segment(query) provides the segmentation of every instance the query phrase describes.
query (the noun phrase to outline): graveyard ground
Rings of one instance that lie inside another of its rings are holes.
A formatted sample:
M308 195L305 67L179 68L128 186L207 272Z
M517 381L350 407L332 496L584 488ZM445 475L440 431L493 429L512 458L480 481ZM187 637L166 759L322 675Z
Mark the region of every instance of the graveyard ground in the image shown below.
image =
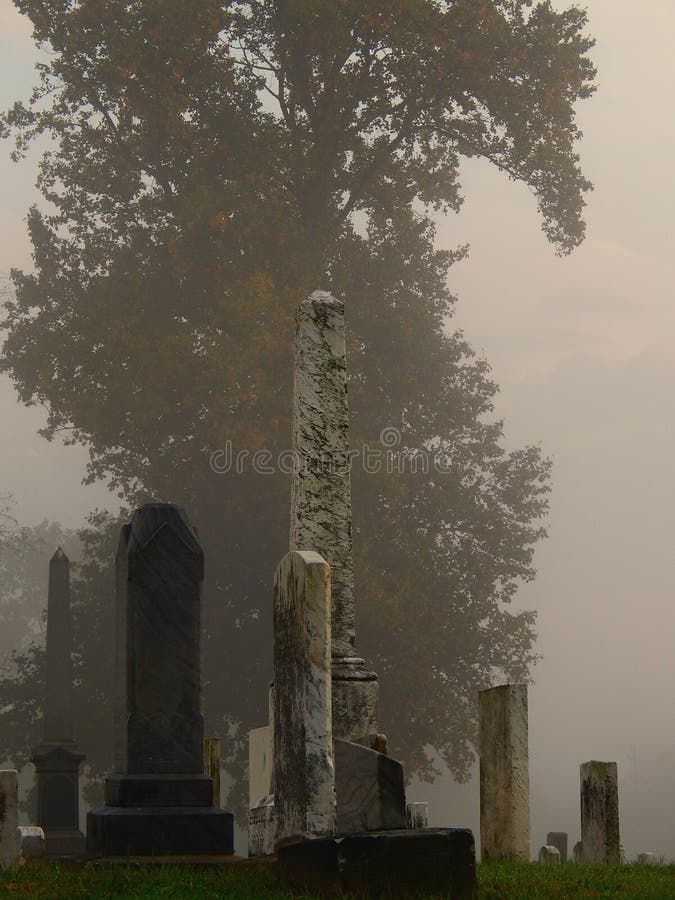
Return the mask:
M140 866L126 865L97 865L84 867L48 865L0 873L0 897L47 898L54 900L69 898L165 898L217 898L221 900L252 900L258 898L273 900L310 899L318 895L291 891L281 884L273 863L244 861L232 865L199 867L175 865ZM675 897L675 866L643 866L637 865L609 866L567 865L558 867L533 864L492 863L478 865L479 900L530 900L538 898L623 898L627 900L668 900Z

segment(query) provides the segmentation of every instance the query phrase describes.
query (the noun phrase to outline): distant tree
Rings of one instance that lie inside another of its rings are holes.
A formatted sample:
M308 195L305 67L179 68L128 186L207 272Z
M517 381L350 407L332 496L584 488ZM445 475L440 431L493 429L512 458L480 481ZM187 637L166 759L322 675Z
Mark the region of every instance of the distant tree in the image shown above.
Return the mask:
M437 248L432 213L458 210L462 200L458 176L462 157L484 157L535 192L547 237L565 254L583 239L583 195L590 186L579 171L574 105L594 90L584 11L521 0L397 0L282 0L262 2L163 0L15 0L34 25L35 40L53 49L30 104L17 103L3 118L4 131L16 133L19 156L37 134L50 134L54 143L43 159L38 182L49 207L28 213L36 272L13 272L17 300L8 303L3 363L25 403L42 402L49 407L48 438L59 432L91 448L90 478L109 478L131 506L150 496L182 503L199 529L207 553L205 691L208 727L226 739L233 774L241 771L247 728L264 719L271 655L269 580L287 544L289 483L283 475L215 474L208 461L217 448L279 451L289 445L292 320L297 301L318 286L347 299L353 446L376 445L385 426L398 428L401 448L445 450L451 461L445 474L390 476L353 472L359 645L381 677L382 722L394 750L422 777L433 777L429 748L435 748L458 778L467 775L475 735L475 693L495 676L527 679L533 656L534 615L506 608L521 581L533 578L533 548L542 535L550 466L536 447L506 453L500 424L492 416L496 387L461 335L447 330L454 300L447 287L447 268L465 252Z

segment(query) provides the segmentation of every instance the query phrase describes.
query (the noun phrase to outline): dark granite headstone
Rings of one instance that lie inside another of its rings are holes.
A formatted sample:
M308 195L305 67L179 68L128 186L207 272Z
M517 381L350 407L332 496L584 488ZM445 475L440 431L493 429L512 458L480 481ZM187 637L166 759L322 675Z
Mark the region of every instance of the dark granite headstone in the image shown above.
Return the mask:
M213 780L203 773L203 721L200 711L200 594L203 575L203 551L185 513L174 505L154 503L138 509L129 525L123 527L117 558L115 770L106 783L106 807L89 813L87 849L106 855L134 854L233 853L233 814L213 806Z
M44 829L46 853L49 857L78 856L85 852L85 837L79 829L79 769L85 757L79 751L75 742L72 712L73 692L72 648L72 623L70 605L70 563L64 552L59 547L50 561L47 618L44 726L44 741L35 749L31 759L36 768L38 797L38 824Z
M554 846L559 850L562 864L567 862L568 833L564 832L548 832L546 839L546 844Z
M406 828L406 805L403 768L400 762L369 748L343 740L336 739L334 743L335 753L335 784L337 807L336 833L343 835L363 832Z

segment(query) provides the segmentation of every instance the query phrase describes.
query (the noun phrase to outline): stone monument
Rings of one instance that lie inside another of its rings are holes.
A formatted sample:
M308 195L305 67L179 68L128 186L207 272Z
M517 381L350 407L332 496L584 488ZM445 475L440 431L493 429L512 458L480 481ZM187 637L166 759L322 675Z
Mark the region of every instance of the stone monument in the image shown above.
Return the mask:
M582 854L582 862L620 864L620 848L617 763L610 762L589 761L580 765L581 834Z
M328 565L316 552L296 551L286 555L279 565L274 581L274 686L275 705L274 754L276 830L275 845L310 838L334 835L336 822L335 781L331 719L331 573Z
M511 860L530 861L529 770L528 741L528 704L526 684L508 684L479 692L480 809L482 860Z
M8 868L16 862L18 850L17 843L18 813L18 774L16 770L0 770L0 868Z
M568 834L565 832L548 832L546 839L546 845L551 845L557 847L560 853L561 860L562 864L567 862Z
M44 830L46 855L53 858L82 855L85 851L85 838L79 827L79 772L84 756L78 749L74 737L73 712L72 623L70 604L70 563L62 549L58 548L50 561L47 618L45 703L44 710L44 738L42 744L34 750L31 760L35 764L38 795L38 824Z
M123 527L117 556L115 766L105 785L106 807L88 813L87 849L102 855L232 854L233 850L233 814L213 806L213 779L204 773L204 729L200 706L200 596L204 562L200 543L183 510L170 504L150 503L137 510L130 524Z

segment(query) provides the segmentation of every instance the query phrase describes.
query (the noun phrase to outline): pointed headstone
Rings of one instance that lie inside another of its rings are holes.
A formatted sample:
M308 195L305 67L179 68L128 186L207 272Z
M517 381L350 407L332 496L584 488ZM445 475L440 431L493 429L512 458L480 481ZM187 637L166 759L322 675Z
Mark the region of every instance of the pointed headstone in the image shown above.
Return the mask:
M74 739L73 706L72 623L70 603L70 560L59 546L50 560L47 617L45 699L44 716L44 742L33 752L32 761L36 768L38 795L38 824L45 832L46 855L53 858L82 855L85 850L85 838L79 827L79 770L85 757L78 749Z

